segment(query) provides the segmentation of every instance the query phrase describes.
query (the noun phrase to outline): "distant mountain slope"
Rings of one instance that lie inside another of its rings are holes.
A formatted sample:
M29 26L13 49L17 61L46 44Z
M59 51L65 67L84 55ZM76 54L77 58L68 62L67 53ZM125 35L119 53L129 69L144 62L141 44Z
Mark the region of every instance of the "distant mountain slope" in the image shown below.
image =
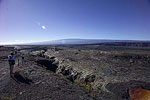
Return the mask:
M41 42L30 43L22 44L18 44L21 45L83 45L81 44L86 45L95 45L110 46L125 46L140 47L150 47L150 41L133 40L117 40L101 39L62 39L60 40L49 41Z
M63 45L68 44L88 44L99 43L103 43L110 42L108 43L113 42L137 42L133 40L114 40L100 39L63 39L61 40L48 41L44 42L31 43L29 44L36 45L51 45L55 44L53 45L58 44L58 45L61 44L65 44Z

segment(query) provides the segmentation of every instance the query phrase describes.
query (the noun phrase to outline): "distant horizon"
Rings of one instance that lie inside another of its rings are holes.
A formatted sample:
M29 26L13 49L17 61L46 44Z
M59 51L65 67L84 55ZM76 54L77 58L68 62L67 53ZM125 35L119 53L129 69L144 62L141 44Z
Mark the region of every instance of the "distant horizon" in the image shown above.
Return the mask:
M76 38L67 38L65 39L51 40L42 41L38 41L26 42L14 42L16 41L10 42L3 42L5 43L0 42L0 45L8 45L21 44L29 44L32 43L30 44L35 43L50 42L63 40L106 40L119 41L139 41L146 42L150 42L150 40L127 40L113 39L94 39L90 38L92 39L88 39L84 38L86 39Z

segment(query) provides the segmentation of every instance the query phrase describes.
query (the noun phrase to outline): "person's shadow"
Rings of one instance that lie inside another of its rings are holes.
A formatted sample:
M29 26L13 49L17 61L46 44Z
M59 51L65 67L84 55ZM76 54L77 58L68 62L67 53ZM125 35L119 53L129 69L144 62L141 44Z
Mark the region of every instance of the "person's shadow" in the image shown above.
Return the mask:
M18 73L20 72L15 72L14 75L15 76L11 78L14 79L17 83L21 84L20 83L28 84L29 86L31 82L32 84L32 80L25 77L20 74Z

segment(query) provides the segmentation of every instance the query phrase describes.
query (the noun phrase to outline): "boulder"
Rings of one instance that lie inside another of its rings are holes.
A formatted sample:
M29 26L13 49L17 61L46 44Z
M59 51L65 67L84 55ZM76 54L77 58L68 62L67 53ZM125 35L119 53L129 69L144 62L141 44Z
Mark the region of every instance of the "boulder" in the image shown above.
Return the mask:
M132 88L129 90L130 100L150 100L150 91L145 89L139 88Z

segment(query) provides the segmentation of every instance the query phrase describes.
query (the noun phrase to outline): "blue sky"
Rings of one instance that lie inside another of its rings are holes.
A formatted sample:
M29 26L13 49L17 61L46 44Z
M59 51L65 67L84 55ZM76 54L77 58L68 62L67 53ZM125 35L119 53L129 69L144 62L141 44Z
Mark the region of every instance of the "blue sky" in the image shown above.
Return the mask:
M94 39L108 39L131 40L150 40L150 0L0 0L0 43L10 43L29 42L44 41L62 39L71 38Z

